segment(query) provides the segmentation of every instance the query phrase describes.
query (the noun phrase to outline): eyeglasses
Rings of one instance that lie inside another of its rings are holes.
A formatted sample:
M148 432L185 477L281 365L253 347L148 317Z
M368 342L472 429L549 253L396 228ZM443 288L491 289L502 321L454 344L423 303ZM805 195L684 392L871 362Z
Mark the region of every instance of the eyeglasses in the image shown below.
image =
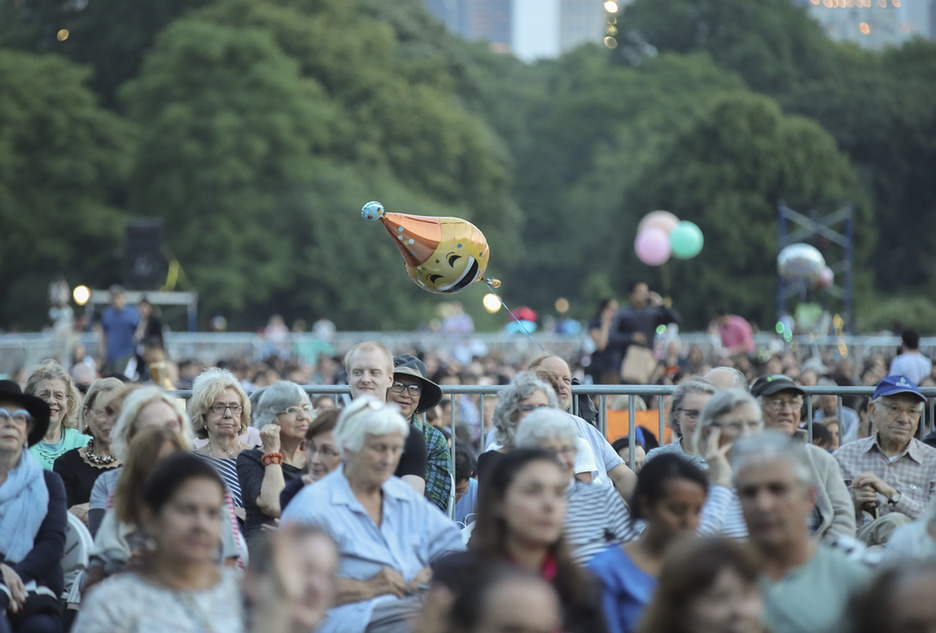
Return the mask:
M790 406L792 409L796 410L801 408L804 401L802 396L798 396L786 399L782 398L777 398L763 401L763 406L769 410L776 412L782 411L786 406Z
M905 413L910 419L915 421L920 419L922 415L922 410L916 407L910 408L901 407L895 404L883 402L882 405L889 415L893 418L897 418L901 413Z
M98 418L107 418L113 416L118 412L110 407L104 409L90 408L85 409L90 412L94 416Z
M543 404L535 405L529 404L531 405L521 405L519 408L520 412L525 413L529 413L540 408L550 407L548 404Z
M309 405L303 405L299 406L292 406L286 409L282 412L288 415L295 416L299 415L300 413L304 413L312 415L314 411Z
M63 402L67 400L67 394L64 392L57 392L43 391L36 394L37 397L43 400L48 402L50 399L59 402Z
M405 391L410 395L414 397L420 397L422 390L422 386L418 384L410 384L408 385L401 382L395 381L390 388L390 391L394 393L402 393Z
M692 421L696 421L700 417L701 411L697 409L676 408L676 412L682 412L685 417Z
M224 415L225 410L229 409L232 414L236 416L240 414L243 409L243 407L237 404L229 405L221 404L217 404L209 407L210 411L218 415Z
M28 411L21 409L16 410L11 412L11 411L4 409L0 409L0 423L5 423L12 418L14 422L24 425L28 425L31 417Z

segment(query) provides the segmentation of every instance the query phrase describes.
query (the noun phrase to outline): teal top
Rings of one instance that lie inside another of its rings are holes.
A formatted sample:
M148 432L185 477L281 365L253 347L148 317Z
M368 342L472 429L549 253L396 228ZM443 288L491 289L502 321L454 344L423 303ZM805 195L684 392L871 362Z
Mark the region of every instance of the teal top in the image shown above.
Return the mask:
M63 427L62 436L59 442L52 444L41 441L28 449L39 461L44 468L51 471L55 460L69 450L86 446L91 439L91 436L83 434L76 430L68 427Z
M772 633L825 633L838 630L844 618L849 598L870 582L871 570L860 562L847 558L845 554L819 544L814 557L801 566L790 570L780 579L774 582L764 576L760 582L765 598L765 622Z

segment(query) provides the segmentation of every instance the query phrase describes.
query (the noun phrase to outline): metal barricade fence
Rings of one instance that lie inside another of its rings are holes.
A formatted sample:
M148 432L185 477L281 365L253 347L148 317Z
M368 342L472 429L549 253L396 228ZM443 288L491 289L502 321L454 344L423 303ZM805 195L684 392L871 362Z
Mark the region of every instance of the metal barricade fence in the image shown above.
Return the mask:
M608 396L641 396L652 409L650 399L655 399L658 428L657 437L662 445L669 409L666 399L675 391L675 386L627 385L573 385L572 390L573 396L581 394L597 398L598 428L606 436L607 428ZM844 438L843 398L872 395L874 387L830 387L802 387L808 396L805 400L806 411L804 415L809 440L812 441L814 409L812 397L822 395L835 395L837 399L837 416L839 427L839 436ZM492 405L491 401L507 386L441 385L443 397L460 395L479 396L478 409L482 431L479 443L475 448L481 453L484 449L485 436L483 429L486 409ZM919 438L934 428L934 410L936 406L936 386L920 389L927 398L926 408L918 430ZM307 385L302 387L310 396L329 395L338 404L349 396L350 388L346 385ZM629 432L628 457L625 461L632 469L635 462L636 434ZM454 464L456 439L454 431L457 405L453 402L449 426L452 430L451 436L451 453ZM636 400L630 397L628 405L628 420L636 420ZM191 398L191 390L179 390L170 393L186 400ZM572 399L576 406L573 412L577 413L577 398Z

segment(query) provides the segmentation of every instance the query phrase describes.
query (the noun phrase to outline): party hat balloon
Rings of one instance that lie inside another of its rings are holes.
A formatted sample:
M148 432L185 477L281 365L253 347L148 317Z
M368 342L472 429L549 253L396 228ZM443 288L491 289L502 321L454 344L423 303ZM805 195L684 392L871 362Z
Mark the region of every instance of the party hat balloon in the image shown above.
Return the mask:
M370 220L380 220L397 245L404 259L407 272L416 284L425 290L433 293L446 294L459 292L482 280L493 288L499 287L501 281L483 277L490 255L485 236L477 227L463 219L451 217L420 216L386 212L382 204L376 201L365 204L361 212L363 218Z

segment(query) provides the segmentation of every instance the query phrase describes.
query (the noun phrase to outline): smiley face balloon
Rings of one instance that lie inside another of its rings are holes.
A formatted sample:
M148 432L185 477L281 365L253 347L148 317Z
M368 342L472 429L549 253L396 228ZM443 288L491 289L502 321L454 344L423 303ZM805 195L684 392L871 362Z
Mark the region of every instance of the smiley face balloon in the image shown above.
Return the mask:
M364 206L361 213L364 218L370 220L380 220L393 239L403 256L408 274L419 287L432 293L447 294L461 292L481 279L495 289L501 283L497 280L482 277L489 259L489 249L485 237L478 228L461 218L422 216L386 212L382 204L374 200Z

